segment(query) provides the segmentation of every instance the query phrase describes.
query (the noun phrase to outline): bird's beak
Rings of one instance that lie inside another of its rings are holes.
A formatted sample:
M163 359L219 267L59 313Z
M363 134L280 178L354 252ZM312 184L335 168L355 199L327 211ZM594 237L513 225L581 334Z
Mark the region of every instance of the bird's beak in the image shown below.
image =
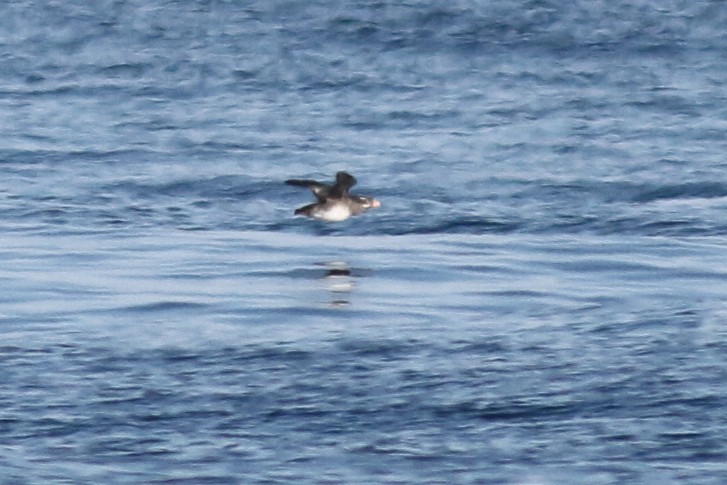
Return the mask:
M372 199L371 205L373 208L377 208L380 207L381 204L379 200L375 199Z

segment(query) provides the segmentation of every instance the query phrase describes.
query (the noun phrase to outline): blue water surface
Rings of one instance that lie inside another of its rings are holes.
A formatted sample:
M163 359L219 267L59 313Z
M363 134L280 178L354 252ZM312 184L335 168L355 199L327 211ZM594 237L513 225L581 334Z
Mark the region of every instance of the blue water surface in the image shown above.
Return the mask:
M726 11L720 1L450 1L392 2L120 0L45 2L22 0L3 6L0 33L0 483L173 483L518 484L727 483L727 160ZM310 193L282 183L288 177L330 180L339 169L357 176L356 192L378 198L383 206L342 223L328 224L293 217L293 209L312 201Z

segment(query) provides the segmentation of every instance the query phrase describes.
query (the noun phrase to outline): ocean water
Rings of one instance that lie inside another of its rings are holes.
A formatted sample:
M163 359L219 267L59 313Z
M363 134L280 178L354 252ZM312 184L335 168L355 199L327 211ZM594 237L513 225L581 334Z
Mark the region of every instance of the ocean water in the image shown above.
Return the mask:
M0 30L0 484L97 483L526 484L727 483L727 158L727 9L717 0L553 1L549 0L388 2L119 0L47 2L20 0L3 6ZM310 193L284 184L286 177L329 179L340 169L358 177L357 193L378 197L383 206L341 223L329 224L292 217L294 209L311 201Z

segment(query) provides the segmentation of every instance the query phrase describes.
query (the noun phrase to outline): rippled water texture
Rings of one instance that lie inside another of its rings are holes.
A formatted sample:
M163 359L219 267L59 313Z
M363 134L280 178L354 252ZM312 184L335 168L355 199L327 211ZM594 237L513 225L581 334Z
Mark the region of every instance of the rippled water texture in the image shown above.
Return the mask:
M727 222L725 65L727 12L720 1L547 1L297 2L154 1L38 2L23 0L3 6L0 33L0 483L510 483L514 484L727 483L727 330ZM341 169L359 178L354 192L379 198L383 206L337 225L293 217L292 210L313 200L308 192L282 183L290 177L329 180Z

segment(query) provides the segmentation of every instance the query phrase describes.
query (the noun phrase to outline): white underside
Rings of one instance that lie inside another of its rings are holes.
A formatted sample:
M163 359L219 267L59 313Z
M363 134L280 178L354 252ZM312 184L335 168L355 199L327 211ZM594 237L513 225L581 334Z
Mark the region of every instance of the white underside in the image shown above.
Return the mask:
M315 211L312 215L314 218L333 222L342 221L350 217L351 213L350 209L345 205L341 204L337 204L332 206L319 209Z

